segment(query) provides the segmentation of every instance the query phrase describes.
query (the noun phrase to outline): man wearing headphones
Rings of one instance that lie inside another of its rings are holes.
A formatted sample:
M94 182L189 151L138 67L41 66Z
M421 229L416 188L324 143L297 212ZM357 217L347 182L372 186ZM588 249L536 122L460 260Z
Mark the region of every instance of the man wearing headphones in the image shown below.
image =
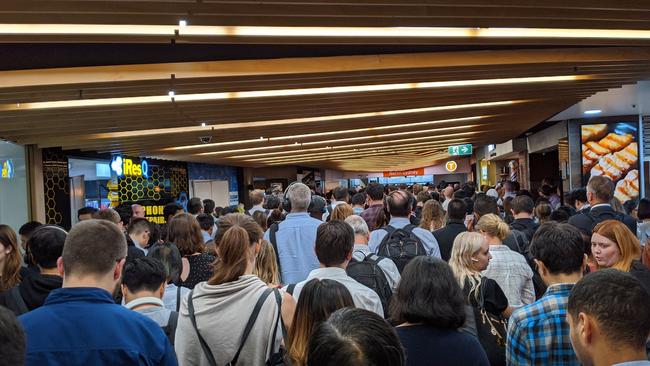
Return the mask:
M311 192L309 187L302 183L292 183L287 189L284 196L283 208L288 214L285 220L270 227L263 238L272 243L276 252L281 275L281 283L286 284L294 284L305 280L311 271L319 267L319 262L315 253L315 245L317 229L322 221L312 218L308 212L311 201Z

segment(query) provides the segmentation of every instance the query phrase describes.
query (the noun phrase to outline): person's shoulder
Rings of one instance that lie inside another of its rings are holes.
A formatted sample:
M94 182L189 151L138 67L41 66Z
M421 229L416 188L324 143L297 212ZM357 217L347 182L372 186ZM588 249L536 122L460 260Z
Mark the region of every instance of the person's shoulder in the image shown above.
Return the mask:
M417 236L423 239L428 240L435 240L435 238L432 232L425 229L419 227L415 227L414 229L413 227L413 233Z

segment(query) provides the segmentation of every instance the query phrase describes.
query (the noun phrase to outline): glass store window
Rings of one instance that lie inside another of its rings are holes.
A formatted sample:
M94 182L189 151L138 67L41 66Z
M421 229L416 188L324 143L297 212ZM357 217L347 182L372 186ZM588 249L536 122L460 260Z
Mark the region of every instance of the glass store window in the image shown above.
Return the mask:
M17 232L21 225L28 221L29 214L29 205L27 183L26 158L25 147L5 141L0 141L0 167L1 171L0 178L0 223L9 225Z

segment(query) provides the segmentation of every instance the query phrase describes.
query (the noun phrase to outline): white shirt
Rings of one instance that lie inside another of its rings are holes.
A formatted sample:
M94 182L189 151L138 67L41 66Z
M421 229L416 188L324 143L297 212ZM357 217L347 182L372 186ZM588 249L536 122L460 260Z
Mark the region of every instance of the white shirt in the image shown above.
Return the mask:
M496 281L503 291L507 298L510 306L517 307L533 303L535 300L534 286L532 281L533 273L524 256L510 249L504 245L490 245L490 253L493 257L486 270L482 272L483 276L490 278Z
M385 275L389 285L394 293L396 292L397 285L401 278L399 271L394 262L389 258L384 258L378 262L378 266L381 268ZM368 254L373 254L369 249L368 245L364 244L355 244L353 251L353 257L355 260L362 261Z
M448 210L448 206L450 202L452 199L450 198L446 198L442 204L443 209L446 211Z
M330 205L333 211L333 209L338 205L346 203L347 202L341 201L332 200ZM330 214L328 210L327 209L325 213L323 213L322 221L325 222L326 222Z
M368 310L374 312L383 318L384 314L380 298L373 290L367 287L348 276L344 269L337 267L330 267L326 268L319 268L311 271L306 280L296 284L293 293L294 298L298 301L301 290L307 282L313 279L327 279L334 280L344 285L349 291L352 296L354 303L356 307ZM286 291L286 287L283 289Z

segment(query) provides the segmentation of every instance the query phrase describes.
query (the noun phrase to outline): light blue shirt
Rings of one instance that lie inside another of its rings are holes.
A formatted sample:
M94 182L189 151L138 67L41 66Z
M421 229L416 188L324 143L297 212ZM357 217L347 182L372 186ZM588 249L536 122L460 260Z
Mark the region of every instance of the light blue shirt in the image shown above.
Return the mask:
M441 258L439 246L437 241L431 232L421 228L417 227L413 229L413 233L420 239L428 255L434 257ZM377 253L379 245L387 234L387 230L379 229L371 232L370 238L368 246L372 252ZM404 217L394 217L390 219L389 225L397 229L401 229L410 224L409 219Z
M162 299L165 308L176 312L177 306L177 291L178 287L175 284L171 283L166 285L164 294ZM181 303L183 298L187 297L190 291L190 289L181 286Z
M637 361L633 361L616 364L612 365L613 366L650 366L650 361L646 360L641 360Z
M356 207L358 208L353 208L353 211L354 215L359 215L365 210L362 208Z
M313 218L306 213L290 213L286 217L279 225L276 237L281 274L281 282L285 284L291 284L300 282L306 279L312 270L316 269L320 265L315 253L315 245L317 229L323 222ZM270 242L270 233L268 229L263 238Z

